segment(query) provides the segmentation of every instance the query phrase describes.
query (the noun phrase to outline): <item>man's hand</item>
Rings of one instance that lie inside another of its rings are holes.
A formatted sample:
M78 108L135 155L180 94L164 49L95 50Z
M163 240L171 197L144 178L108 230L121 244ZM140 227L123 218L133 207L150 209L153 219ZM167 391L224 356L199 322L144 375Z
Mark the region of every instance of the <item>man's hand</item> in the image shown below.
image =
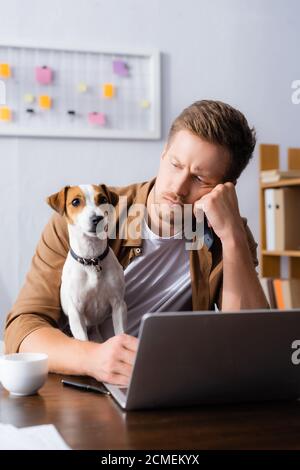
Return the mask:
M269 307L257 275L247 240L247 235L239 211L236 191L233 183L227 182L228 183L218 185L194 204L194 213L197 218L197 210L202 209L206 215L208 222L222 242L223 254L223 277L222 300L222 311L232 311L244 309L256 309Z
M138 346L138 338L125 334L114 336L101 344L89 341L83 341L68 337L63 332L56 328L43 327L35 330L25 337L20 346L19 352L45 352L49 358L49 371L62 374L75 375L88 375L93 377L100 381L123 386L128 386L130 377Z
M93 377L99 381L121 386L128 386L138 346L138 338L126 334L122 334L113 337L101 344L95 343L87 343L89 346L86 361L87 374Z
M243 224L239 211L238 202L234 184L230 182L227 182L223 184L219 184L208 193L201 197L194 205L194 213L197 218L197 210L202 209L206 216L209 224L222 242L232 237L236 233L240 231L238 230L244 231Z

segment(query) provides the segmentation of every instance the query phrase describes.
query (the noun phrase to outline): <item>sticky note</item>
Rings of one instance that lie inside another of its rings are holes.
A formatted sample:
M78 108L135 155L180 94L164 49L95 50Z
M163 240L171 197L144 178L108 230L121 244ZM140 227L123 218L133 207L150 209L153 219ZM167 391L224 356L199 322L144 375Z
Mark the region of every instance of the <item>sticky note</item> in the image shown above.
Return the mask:
M26 93L23 98L24 100L24 102L28 103L32 103L34 100L34 96L32 94L28 93Z
M121 76L128 76L128 67L126 63L122 60L114 60L113 63L113 72L118 75Z
M87 92L87 85L83 82L82 82L78 84L77 87L77 91L81 93L83 93Z
M52 105L52 101L50 96L46 95L40 95L39 98L38 102L41 109L50 109Z
M12 113L10 108L6 107L0 107L0 120L3 121L11 121L12 117Z
M104 83L102 89L103 93L103 97L108 98L112 98L114 96L115 92L115 88L113 84L109 83Z
M150 107L150 101L149 101L145 99L143 100L141 100L140 105L142 108L146 108L145 109Z
M36 81L41 84L43 85L47 85L51 83L53 79L53 74L52 69L46 66L42 66L44 67L36 67L35 69L35 73Z
M99 125L101 126L105 125L106 121L106 117L105 114L96 112L90 112L88 115L88 120L89 124L95 125Z
M11 69L9 64L5 63L1 63L0 66L0 77L3 78L10 78L11 76Z

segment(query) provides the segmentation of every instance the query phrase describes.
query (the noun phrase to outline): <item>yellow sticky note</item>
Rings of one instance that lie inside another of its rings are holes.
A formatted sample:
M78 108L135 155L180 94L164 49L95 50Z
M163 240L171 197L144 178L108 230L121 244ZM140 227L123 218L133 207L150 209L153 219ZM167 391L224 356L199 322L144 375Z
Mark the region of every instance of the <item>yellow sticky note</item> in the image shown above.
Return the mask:
M143 108L148 108L150 107L150 103L149 101L144 99L144 101L143 99L140 103L140 106Z
M28 93L27 92L24 96L24 102L28 103L32 103L34 100L34 96L32 94Z
M115 92L115 87L110 83L105 83L102 88L103 92L103 97L108 98L112 98L114 96Z
M12 113L10 108L6 107L0 107L0 120L3 121L11 121L12 117Z
M50 97L47 95L43 95L39 96L39 105L41 109L50 109L52 104L52 102L51 97Z
M5 63L1 63L0 66L0 77L3 78L9 78L11 75L11 70L10 65Z
M82 82L78 84L77 87L78 92L83 93L85 93L87 90L87 85L83 82Z

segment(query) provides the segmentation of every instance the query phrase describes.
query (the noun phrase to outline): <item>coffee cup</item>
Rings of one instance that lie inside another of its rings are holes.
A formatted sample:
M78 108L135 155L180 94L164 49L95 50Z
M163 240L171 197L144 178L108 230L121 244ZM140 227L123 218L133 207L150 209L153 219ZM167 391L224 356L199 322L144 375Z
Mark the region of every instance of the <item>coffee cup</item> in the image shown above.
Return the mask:
M44 384L47 378L48 372L48 356L44 353L14 353L0 356L0 380L4 388L9 391L12 395L23 396L35 394Z

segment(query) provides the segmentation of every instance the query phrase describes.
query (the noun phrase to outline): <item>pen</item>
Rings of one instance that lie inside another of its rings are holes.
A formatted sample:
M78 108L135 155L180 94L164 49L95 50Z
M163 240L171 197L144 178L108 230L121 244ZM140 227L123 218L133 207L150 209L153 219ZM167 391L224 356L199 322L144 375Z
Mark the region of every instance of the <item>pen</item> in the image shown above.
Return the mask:
M61 381L63 385L81 389L83 390L96 392L99 393L106 395L110 395L110 392L105 389L104 387L100 386L95 386L78 382L71 381L63 379Z

